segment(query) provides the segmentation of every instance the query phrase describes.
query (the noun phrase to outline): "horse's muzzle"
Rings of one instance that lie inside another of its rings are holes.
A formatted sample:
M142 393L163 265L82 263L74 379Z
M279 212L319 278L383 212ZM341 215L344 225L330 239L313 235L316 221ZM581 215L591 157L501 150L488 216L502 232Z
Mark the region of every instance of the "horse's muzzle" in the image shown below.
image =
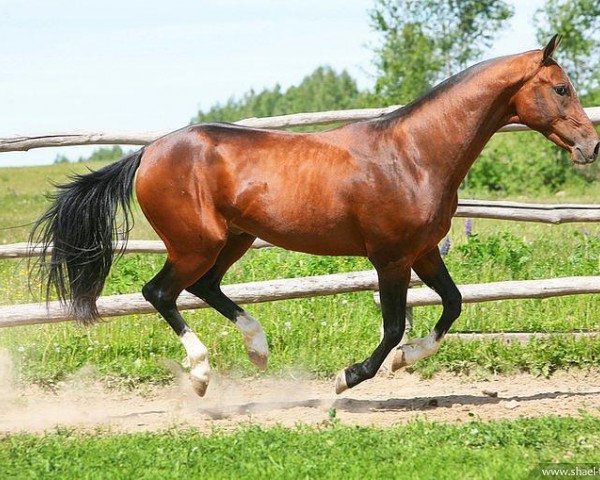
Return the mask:
M598 156L600 149L600 142L595 142L597 143L593 143L587 148L577 145L572 148L571 155L572 159L574 163L582 165L589 164L595 161Z

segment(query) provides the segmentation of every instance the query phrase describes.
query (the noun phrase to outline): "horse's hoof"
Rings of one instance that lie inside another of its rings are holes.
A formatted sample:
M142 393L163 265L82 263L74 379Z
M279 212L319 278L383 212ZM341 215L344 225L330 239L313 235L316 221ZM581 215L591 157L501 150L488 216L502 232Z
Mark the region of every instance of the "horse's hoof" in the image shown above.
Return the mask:
M259 369L263 371L266 370L268 362L268 351L269 351L267 339L261 324L245 312L241 312L236 318L235 324L240 330L243 336L247 354L251 362Z
M203 361L205 362L201 362L191 369L190 374L190 380L193 388L196 394L202 397L204 396L208 387L210 376L210 372L207 361Z
M190 376L190 381L195 392L198 396L203 397L207 390L209 382L206 376L199 377L191 373Z
M343 371L339 372L336 378L335 383L335 390L336 394L340 394L349 388L346 382L346 377L345 370L341 370Z
M396 350L396 352L392 362L391 368L392 372L394 372L407 365L404 352L402 348L403 347L401 347Z
M250 360L259 370L264 371L267 369L268 363L268 355L251 350L249 349L247 353Z
M204 396L206 392L208 387L208 383L195 378L196 377L192 377L190 378L192 386L195 392L198 396L202 397Z

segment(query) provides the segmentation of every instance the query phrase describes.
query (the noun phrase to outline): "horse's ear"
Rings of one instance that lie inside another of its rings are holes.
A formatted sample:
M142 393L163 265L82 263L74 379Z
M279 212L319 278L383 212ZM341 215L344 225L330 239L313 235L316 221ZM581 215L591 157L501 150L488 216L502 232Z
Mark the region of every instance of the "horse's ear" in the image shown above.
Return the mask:
M542 63L546 63L547 60L551 58L553 53L556 49L560 43L562 38L560 34L555 34L544 49Z

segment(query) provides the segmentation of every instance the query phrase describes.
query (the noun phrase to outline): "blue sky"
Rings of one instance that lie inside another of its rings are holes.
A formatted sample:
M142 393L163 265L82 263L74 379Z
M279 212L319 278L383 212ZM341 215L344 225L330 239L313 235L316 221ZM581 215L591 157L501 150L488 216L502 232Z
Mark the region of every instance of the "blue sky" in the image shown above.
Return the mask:
M65 0L12 2L0 0L0 106L0 136L80 130L145 131L176 129L187 123L199 107L204 109L233 95L239 96L251 88L258 89L280 83L285 87L297 83L319 65L328 64L337 69L345 68L366 88L373 83L372 52L369 46L376 44L377 38L369 28L368 12L373 0L214 0L176 1L104 0L100 2ZM498 38L488 57L538 48L530 20L542 0L514 0L516 15L511 24ZM0 166L51 163L58 153L73 159L90 152L96 147L72 147L57 149L41 149L20 153L0 153Z

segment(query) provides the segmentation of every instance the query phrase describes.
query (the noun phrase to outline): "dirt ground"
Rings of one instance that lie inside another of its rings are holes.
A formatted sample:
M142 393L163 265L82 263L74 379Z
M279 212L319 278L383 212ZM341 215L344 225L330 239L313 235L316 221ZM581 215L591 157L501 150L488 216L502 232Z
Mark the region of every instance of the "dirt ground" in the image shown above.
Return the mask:
M465 421L473 418L490 419L529 417L551 414L575 416L585 412L600 414L600 374L579 372L559 373L548 379L524 375L495 377L484 381L444 374L427 381L406 372L384 373L336 397L332 382L295 378L242 378L213 377L205 398L196 397L183 375L173 386L134 392L107 390L98 384L77 376L62 384L54 393L30 386L25 389L14 388L6 379L0 385L0 432L53 430L57 425L87 429L100 427L116 431L153 431L178 426L193 426L209 432L214 426L229 430L245 423L292 426L298 423L317 424L327 420L333 408L336 416L343 424L389 426L417 418L442 421Z

